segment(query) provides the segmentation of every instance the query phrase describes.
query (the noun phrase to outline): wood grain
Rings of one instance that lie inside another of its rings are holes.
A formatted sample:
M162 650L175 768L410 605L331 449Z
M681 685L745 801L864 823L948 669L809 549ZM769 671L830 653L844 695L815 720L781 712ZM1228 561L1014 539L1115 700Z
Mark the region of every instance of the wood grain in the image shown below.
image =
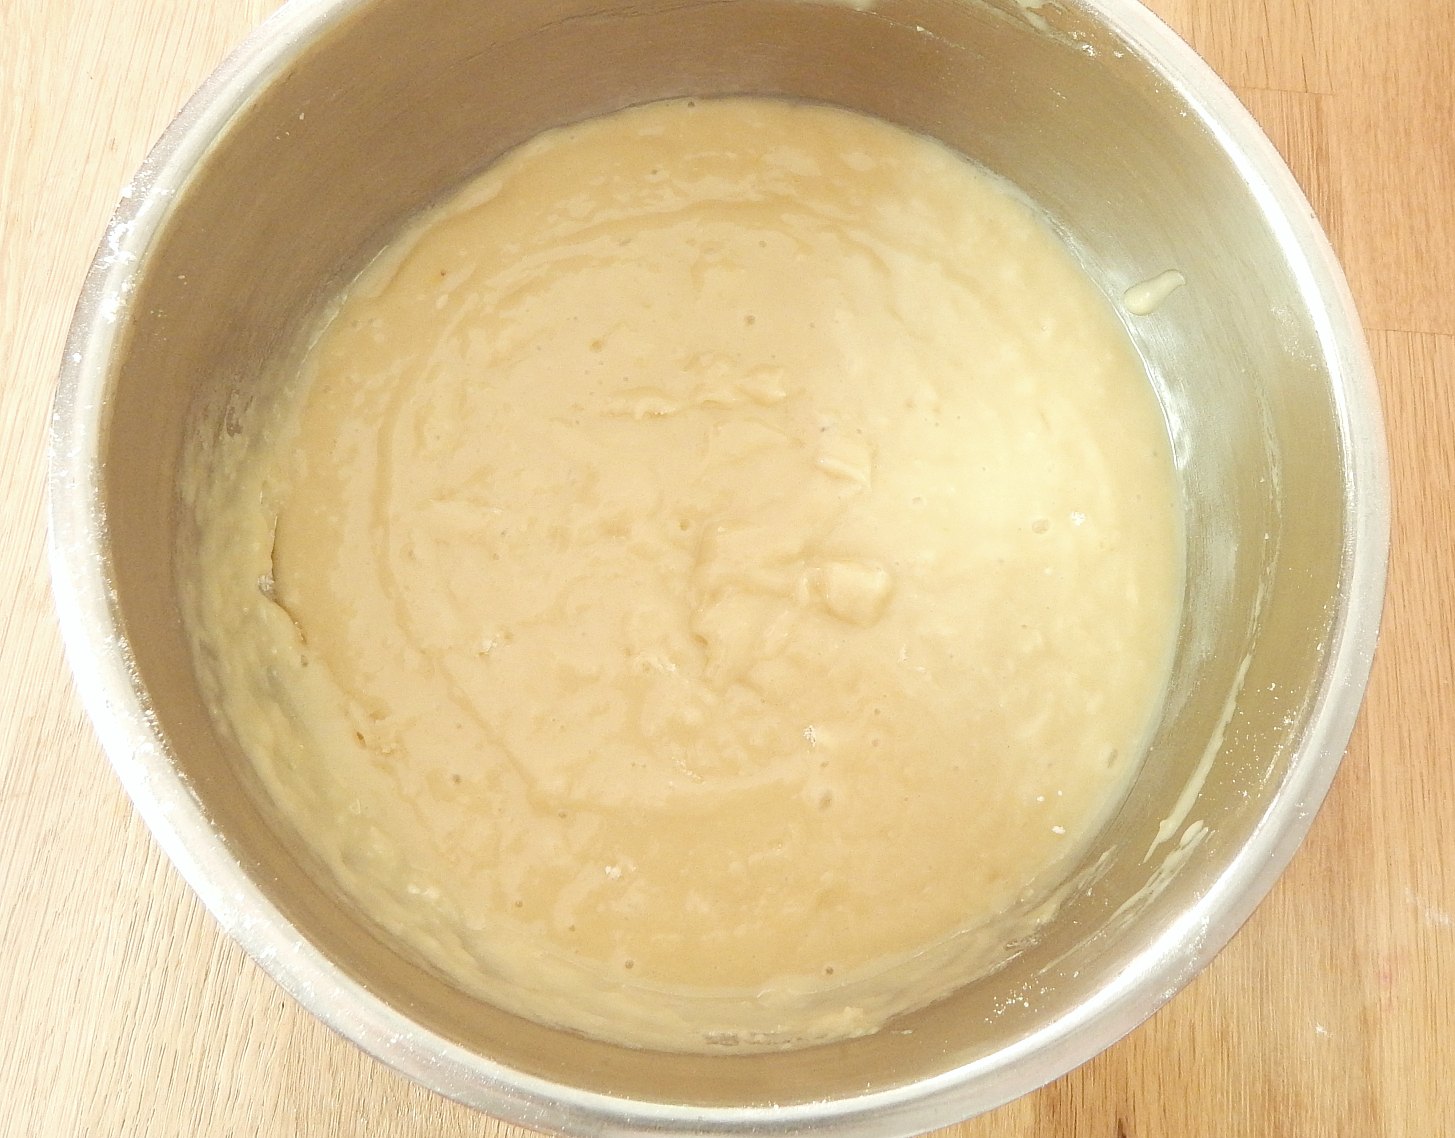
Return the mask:
M1364 716L1331 797L1292 867L1232 945L1158 1016L1102 1056L1043 1090L956 1129L956 1138L1224 1138L1448 1134L1455 1121L1448 1043L1455 1023L1455 654L1455 92L1448 49L1449 0L1159 0L1153 5L1235 88L1289 160L1343 257L1367 326L1386 406L1396 495L1395 540L1385 631ZM371 1138L522 1134L422 1091L330 1034L293 1004L214 927L132 814L77 704L60 654L43 564L44 431L64 334L78 286L117 193L166 121L223 54L272 9L267 0L2 0L0 10L0 570L8 600L0 608L0 991L0 1134L20 1136L367 1135Z

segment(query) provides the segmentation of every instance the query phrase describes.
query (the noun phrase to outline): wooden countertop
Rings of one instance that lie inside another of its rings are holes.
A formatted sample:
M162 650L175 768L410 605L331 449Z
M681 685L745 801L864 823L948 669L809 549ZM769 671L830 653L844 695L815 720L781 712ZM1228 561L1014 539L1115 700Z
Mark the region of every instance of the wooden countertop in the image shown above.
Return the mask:
M1364 714L1333 792L1291 869L1228 949L1158 1016L1105 1054L1045 1089L955 1130L964 1138L1224 1138L1341 1135L1438 1136L1455 1127L1455 693L1455 58L1449 50L1452 0L1155 0L1153 7L1203 54L1259 118L1304 185L1343 259L1367 327L1388 420L1396 500L1394 548L1385 629ZM43 466L48 408L71 307L116 195L166 122L207 72L274 6L269 0L0 0L0 401L0 581L0 683L7 694L0 716L0 1134L22 1136L367 1135L374 1138L520 1133L419 1089L320 1027L217 930L134 816L81 711L61 655L44 566Z

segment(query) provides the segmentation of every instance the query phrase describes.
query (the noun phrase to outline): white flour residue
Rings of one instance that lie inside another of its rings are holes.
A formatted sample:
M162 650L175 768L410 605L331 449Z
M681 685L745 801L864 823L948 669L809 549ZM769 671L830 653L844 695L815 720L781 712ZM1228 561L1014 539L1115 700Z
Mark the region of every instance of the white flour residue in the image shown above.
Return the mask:
M1410 905L1415 908L1424 924L1441 929L1455 929L1455 915L1423 898L1412 887L1407 887L1405 891L1406 898Z

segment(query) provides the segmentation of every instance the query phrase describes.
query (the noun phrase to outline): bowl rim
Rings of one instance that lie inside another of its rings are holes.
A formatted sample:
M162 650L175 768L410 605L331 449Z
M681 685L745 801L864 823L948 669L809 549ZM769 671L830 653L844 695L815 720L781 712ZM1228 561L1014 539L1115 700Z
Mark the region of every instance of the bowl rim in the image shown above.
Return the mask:
M815 1132L851 1136L906 1136L961 1121L1031 1091L1085 1062L1150 1017L1221 950L1271 888L1305 835L1347 748L1371 670L1384 596L1390 533L1389 469L1377 384L1355 305L1331 246L1301 189L1268 138L1229 88L1187 44L1136 0L1064 0L1064 5L1108 27L1150 66L1210 131L1259 203L1315 320L1319 344L1328 365L1345 466L1341 578L1347 603L1332 630L1328 665L1311 707L1308 730L1286 778L1250 838L1207 890L1113 981L1068 1013L994 1054L920 1081L842 1099L777 1106L694 1106L619 1098L515 1071L423 1028L342 972L291 925L232 857L173 763L139 686L114 593L108 583L100 443L111 359L121 343L136 270L169 215L172 199L232 119L333 27L367 7L372 0L289 0L236 48L188 101L124 189L82 287L65 348L49 429L48 554L59 623L77 689L118 777L159 845L227 934L312 1015L377 1058L426 1087L509 1122L581 1136Z

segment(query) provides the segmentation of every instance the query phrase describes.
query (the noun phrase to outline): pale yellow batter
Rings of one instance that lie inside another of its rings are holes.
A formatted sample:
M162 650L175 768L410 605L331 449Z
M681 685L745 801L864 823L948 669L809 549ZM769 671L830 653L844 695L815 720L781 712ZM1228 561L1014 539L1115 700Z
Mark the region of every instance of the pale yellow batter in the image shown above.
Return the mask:
M548 134L519 149L389 247L336 304L284 398L238 408L192 452L184 493L196 536L180 553L197 662L216 712L257 765L263 785L350 895L414 952L467 988L520 1013L626 1043L682 1049L781 1046L870 1030L999 962L1005 940L1030 930L1067 856L1084 848L1136 765L1164 684L1182 586L1178 500L1159 406L1110 307L1031 208L940 145L843 111L768 100L657 104Z

